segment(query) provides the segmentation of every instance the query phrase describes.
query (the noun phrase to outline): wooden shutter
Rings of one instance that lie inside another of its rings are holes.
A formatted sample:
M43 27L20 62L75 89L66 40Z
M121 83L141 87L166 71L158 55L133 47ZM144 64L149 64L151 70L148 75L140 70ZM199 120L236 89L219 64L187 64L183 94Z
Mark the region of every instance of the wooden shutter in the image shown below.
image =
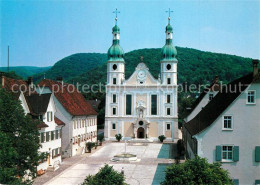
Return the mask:
M234 146L233 149L233 161L239 161L239 146Z
M255 160L256 162L260 162L260 146L256 146L255 149Z
M222 147L218 145L217 147L216 145L216 161L221 161L222 157L221 156L222 151Z
M233 179L232 181L234 185L239 185L239 179Z
M260 180L255 180L255 185L260 185Z

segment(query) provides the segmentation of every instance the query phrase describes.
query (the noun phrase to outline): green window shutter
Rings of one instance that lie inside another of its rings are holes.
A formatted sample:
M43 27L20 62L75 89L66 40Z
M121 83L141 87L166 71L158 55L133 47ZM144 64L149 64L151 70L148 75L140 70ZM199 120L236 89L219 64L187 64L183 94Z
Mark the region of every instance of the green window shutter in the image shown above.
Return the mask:
M260 180L255 180L255 185L260 185Z
M49 132L46 132L46 142L50 141L49 140Z
M256 162L260 162L260 146L256 146L255 149L255 160Z
M216 161L221 161L221 156L222 148L221 150L222 147L218 145L217 147L216 145Z
M233 179L232 181L234 185L239 185L239 179Z
M233 161L239 161L239 146L234 146L233 149Z
M41 143L44 143L44 133L41 133Z

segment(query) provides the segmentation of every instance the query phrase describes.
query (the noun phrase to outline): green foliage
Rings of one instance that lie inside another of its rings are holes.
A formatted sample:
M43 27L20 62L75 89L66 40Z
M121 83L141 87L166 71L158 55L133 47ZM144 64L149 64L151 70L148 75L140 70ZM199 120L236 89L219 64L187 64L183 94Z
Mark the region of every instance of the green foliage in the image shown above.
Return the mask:
M97 138L98 140L99 141L102 143L104 140L104 134L100 134L100 136L99 134Z
M38 152L39 147L40 149L39 138L39 133L37 127L38 122L33 120L32 120L30 116L26 116L23 109L18 100L17 100L3 88L0 88L0 142L0 184L11 184L22 183L20 179L26 175L33 178L35 177L36 171L36 167L41 157ZM29 181L24 183L31 183Z
M45 72L45 77L49 79L54 79L54 80L58 77L62 77L65 79L63 80L68 80L80 75L85 72L87 72L98 66L102 64L107 60L107 56L106 54L92 53L77 53L64 58L59 61L50 69L49 70ZM36 81L40 81L44 77L44 73L40 73L34 77Z
M90 153L91 153L92 148L95 147L95 143L93 142L87 142L86 145L87 148Z
M17 75L14 71L6 72L1 72L0 70L0 75L1 73L0 77L1 76L3 75L10 78L17 79L21 79L21 77ZM0 79L1 81L2 84L2 79Z
M193 160L188 160L184 163L178 164L174 164L166 169L166 176L164 182L160 183L163 185L170 185L174 184L191 185L203 184L214 185L231 185L233 184L231 179L229 176L228 171L221 168L221 164L219 163L215 163L211 164L207 162L207 159L196 156Z
M38 73L42 73L50 69L52 67L48 66L50 67L43 67L27 66L18 66L14 67L10 67L9 69L11 72L15 72L18 75L25 79L26 78L30 76L32 76ZM7 72L7 67L0 67L1 72L2 71Z
M122 135L120 134L116 134L115 136L117 141L120 142L121 138L122 140Z
M161 136L158 136L158 139L162 142L167 138L163 135L159 135Z
M114 170L113 167L106 164L103 168L101 168L97 174L93 176L92 175L88 175L82 184L83 185L128 185L124 182L125 180L125 176L120 173Z
M181 156L183 151L185 150L183 140L181 139L180 138L177 142L177 152L178 156Z

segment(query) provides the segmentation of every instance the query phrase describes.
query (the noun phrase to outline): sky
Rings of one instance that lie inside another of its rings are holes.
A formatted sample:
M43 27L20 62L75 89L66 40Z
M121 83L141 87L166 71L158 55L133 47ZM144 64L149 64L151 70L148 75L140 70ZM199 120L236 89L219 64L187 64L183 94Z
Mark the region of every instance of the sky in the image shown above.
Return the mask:
M240 56L260 59L260 0L170 0L166 1L158 0L120 0L116 1L106 0L68 0L64 1L60 0L0 0L0 67L7 65L7 46L10 45L10 66L50 66L59 60L74 53L86 53L90 52L101 53L106 53L112 42L112 28L115 23L115 16L112 12L117 8L120 12L118 15L118 25L121 31L120 40L120 44L125 52L145 48L162 48L165 42L165 27L168 22L168 15L165 11L170 8L174 11L171 15L171 23L173 27L173 41L174 45L182 47L194 48L199 50L231 54Z

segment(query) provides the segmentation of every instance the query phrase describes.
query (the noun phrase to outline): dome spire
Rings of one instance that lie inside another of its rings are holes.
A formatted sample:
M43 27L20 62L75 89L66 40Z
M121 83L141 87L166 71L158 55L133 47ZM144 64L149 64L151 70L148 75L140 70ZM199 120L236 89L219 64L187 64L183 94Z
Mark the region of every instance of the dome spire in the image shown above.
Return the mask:
M120 29L117 25L117 14L120 13L117 9L116 7L116 10L112 12L115 13L116 17L115 18L115 25L112 29L113 39L113 43L111 47L109 48L108 53L108 57L109 61L124 61L124 52L120 45L119 46L120 36Z
M163 46L162 51L162 59L163 61L176 60L175 58L177 54L177 51L175 47L173 46L172 41L173 33L173 29L171 25L170 24L170 15L173 11L172 12L170 8L169 9L169 10L165 12L169 13L168 20L168 25L167 25L165 30L166 36L166 44Z

